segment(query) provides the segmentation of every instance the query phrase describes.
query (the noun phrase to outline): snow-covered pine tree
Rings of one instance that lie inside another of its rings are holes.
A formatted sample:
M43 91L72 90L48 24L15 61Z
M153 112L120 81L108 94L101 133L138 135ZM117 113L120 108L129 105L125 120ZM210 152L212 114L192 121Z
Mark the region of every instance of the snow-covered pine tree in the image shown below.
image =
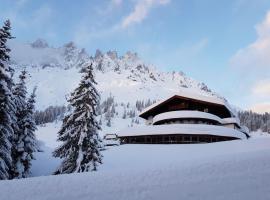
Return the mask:
M64 143L53 152L53 156L62 158L63 160L60 166L54 174L70 173L77 172L75 173L97 170L97 166L102 163L102 156L99 150L101 146L101 140L98 134L98 130L100 128L96 119L97 114L96 112L96 108L99 102L99 95L95 87L96 83L94 79L93 73L93 69L92 65L87 66L82 69L82 79L78 87L71 94L71 98L68 100L73 109L71 113L64 118L62 126L58 134L58 140Z
M102 116L101 114L99 121L99 125L102 126Z
M4 66L5 64L5 70L11 73L12 74L14 73L14 69L6 62L8 62L10 58L9 54L11 50L10 49L7 45L7 41L14 38L11 34L11 25L10 20L6 20L2 28L0 28L0 52L1 68L3 64Z
M123 115L122 118L125 119L127 118L127 114L126 107L124 107Z
M15 85L13 91L13 96L15 105L16 113L15 111L17 122L16 120L16 124L13 124L13 128L14 132L12 140L12 161L13 161L11 174L12 178L16 178L16 177L20 178L22 177L23 167L21 159L21 158L24 151L23 145L24 147L23 141L20 141L22 136L24 133L24 127L23 129L24 121L24 117L26 114L26 98L27 92L25 80L26 78L26 72L24 69L19 76L19 81Z
M13 166L12 169L12 178L25 178L29 176L30 172L31 160L34 159L33 153L37 151L37 142L34 133L36 129L34 118L35 89L28 100L26 99L27 91L25 82L27 73L24 69L19 76L19 82L15 85L14 92L14 100L16 108L17 126L14 131L12 153Z
M38 125L47 123L52 122L59 120L62 120L64 118L64 114L67 112L68 108L65 106L49 106L49 107L42 111L37 111L34 113L35 119L36 124Z
M13 135L13 129L12 125L16 123L15 112L15 107L13 101L12 88L13 82L11 76L11 74L13 71L11 67L8 63L9 59L10 59L9 54L10 50L7 46L7 41L12 38L10 31L11 29L10 22L11 21L7 20L2 28L0 28L0 179L6 179L10 178L10 172L12 164L11 151L11 142Z
M24 156L22 157L22 161L24 168L24 173L23 171L22 177L28 177L31 173L30 169L32 165L31 162L34 158L35 160L33 153L39 151L41 151L40 150L35 134L35 132L37 129L34 116L35 110L36 86L33 90L33 91L27 101L26 108L26 114L24 122Z
M110 108L111 107L109 107L105 114L105 120L107 121L106 124L108 127L111 127L111 120L112 114Z
M111 107L111 118L114 118L114 116L116 112L115 108L115 104L113 103Z

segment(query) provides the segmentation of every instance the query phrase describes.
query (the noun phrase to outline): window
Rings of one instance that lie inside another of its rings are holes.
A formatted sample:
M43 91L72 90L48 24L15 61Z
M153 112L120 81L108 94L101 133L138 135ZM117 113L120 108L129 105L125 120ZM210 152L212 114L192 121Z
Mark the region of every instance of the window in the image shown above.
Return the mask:
M169 110L172 110L170 111L175 110L181 110L186 109L188 105L184 102L180 102L182 103L178 103L174 105L170 105L169 108Z
M197 138L198 140L197 136L192 136L191 139L192 137L192 142L197 142Z

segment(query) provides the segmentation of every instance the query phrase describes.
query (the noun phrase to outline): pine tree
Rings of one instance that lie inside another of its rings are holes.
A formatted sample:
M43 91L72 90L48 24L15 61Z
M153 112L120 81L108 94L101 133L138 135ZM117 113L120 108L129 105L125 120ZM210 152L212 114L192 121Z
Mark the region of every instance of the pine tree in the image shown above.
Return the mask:
M10 172L12 164L11 151L11 142L13 135L13 126L16 122L15 113L15 107L13 101L12 88L13 82L10 74L14 72L8 63L10 58L9 55L10 50L7 46L7 41L12 38L10 31L11 29L10 22L11 21L7 20L2 28L0 28L0 179L6 179L10 178Z
M19 78L19 82L15 84L13 91L13 96L15 105L16 113L15 111L17 122L16 120L16 124L13 124L13 128L14 132L12 140L12 158L13 162L12 167L12 171L11 175L13 179L14 178L16 177L20 178L22 177L23 167L21 160L22 155L24 151L23 145L24 147L23 141L20 140L23 138L21 138L24 133L24 127L23 129L24 121L24 117L26 114L26 95L27 95L25 79L26 79L26 72L27 71L23 70L20 75Z
M3 27L0 30L0 62L1 60L0 66L3 67L4 67L5 64L5 71L7 71L11 73L12 74L14 73L14 69L8 64L8 62L10 59L10 58L9 54L11 50L9 49L7 45L7 41L14 38L11 34L11 24L9 20L6 20L4 23Z
M113 103L111 107L111 118L113 118L116 112L115 108L115 104Z
M122 118L125 119L127 118L127 114L126 109L124 106L124 110Z
M63 123L61 129L58 133L58 140L64 143L54 151L53 154L56 157L62 158L63 160L59 168L55 173L56 174L79 172L85 172L90 171L97 170L97 166L102 163L102 156L99 150L101 146L101 140L98 134L98 130L100 128L96 119L97 114L96 112L96 108L99 102L99 95L95 87L96 83L94 79L93 72L92 64L82 69L82 79L78 87L74 91L71 95L71 98L68 100L73 109L71 113L64 118Z
M109 108L105 114L105 118L107 122L106 125L109 127L111 127L111 120L112 114L110 109Z
M12 178L24 178L29 176L30 174L31 160L34 159L33 153L37 151L37 142L34 134L36 127L34 120L34 114L35 92L35 88L27 102L27 98L26 100L27 91L25 82L27 73L24 69L19 76L19 82L15 85L14 92L14 97L16 108L17 126L14 133L13 140L12 157L13 161L12 174Z
M99 126L102 126L102 116L101 114L99 121Z
M39 151L40 151L38 143L35 134L35 132L37 129L34 117L35 108L36 88L37 87L35 87L32 93L27 101L26 108L26 114L24 122L24 155L22 158L22 162L24 167L24 171L22 175L22 177L28 177L30 174L30 169L32 165L31 162L34 158L35 160L33 153Z
M255 113L251 111L240 111L238 114L240 119L241 125L248 127L249 130L252 131L256 131L260 129L265 132L266 132L270 133L270 123L267 121L270 121L270 114L268 113L261 114Z

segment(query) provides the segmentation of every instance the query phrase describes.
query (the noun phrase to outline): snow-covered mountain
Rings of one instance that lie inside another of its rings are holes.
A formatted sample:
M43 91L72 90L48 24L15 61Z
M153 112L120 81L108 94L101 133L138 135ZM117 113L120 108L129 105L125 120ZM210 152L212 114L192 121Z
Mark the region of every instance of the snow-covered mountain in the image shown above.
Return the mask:
M41 110L53 105L66 105L66 99L71 91L76 87L80 80L80 70L82 66L93 63L97 82L97 87L101 94L101 102L102 102L113 96L115 113L122 119L126 112L138 112L138 108L135 104L139 101L150 101L162 99L167 96L181 90L190 90L209 96L219 96L213 92L203 83L188 77L182 72L165 72L161 71L154 66L143 61L136 53L128 52L121 56L118 55L116 51L109 51L105 53L97 50L94 56L90 56L84 49L79 49L72 41L58 48L52 47L44 40L39 39L33 43L23 44L14 41L10 42L11 52L11 62L17 73L25 67L31 76L28 80L28 88L31 89L37 85L37 109ZM118 120L119 124L126 124ZM117 123L113 119L112 124ZM134 117L134 113L132 113L132 118Z
M68 43L61 47L57 48L50 47L46 41L40 39L30 44L21 44L17 42L11 42L11 62L18 73L22 68L26 68L31 75L29 82L30 89L34 85L38 86L38 108L41 109L48 107L50 105L62 105L66 103L65 97L77 84L80 79L79 69L84 65L93 62L96 74L96 80L98 84L98 88L102 94L102 98L107 98L110 94L114 96L117 101L134 103L136 100L149 99L155 99L163 98L169 94L174 93L184 88L188 88L207 95L216 95L205 84L188 77L182 72L163 72L157 69L152 65L146 63L138 57L137 53L128 52L122 56L118 56L117 51L109 51L105 53L97 50L95 56L91 57L84 49L80 49L72 42Z

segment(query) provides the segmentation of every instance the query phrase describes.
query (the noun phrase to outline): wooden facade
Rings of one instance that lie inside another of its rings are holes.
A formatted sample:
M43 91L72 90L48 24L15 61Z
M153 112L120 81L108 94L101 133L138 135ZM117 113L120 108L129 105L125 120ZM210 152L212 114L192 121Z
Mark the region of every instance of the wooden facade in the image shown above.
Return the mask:
M229 110L223 105L207 102L188 98L175 95L167 100L146 112L141 114L140 117L147 119L151 116L155 116L161 113L172 111L188 110L193 111L200 111L210 113L217 116L221 118L227 118L231 117L231 114Z
M188 134L171 134L169 135L145 135L131 136L127 136L119 137L120 139L120 143L123 144L182 144L199 143L203 143L218 142L222 141L235 140L239 138L233 137L224 136L210 135L200 135L192 134L194 135Z

